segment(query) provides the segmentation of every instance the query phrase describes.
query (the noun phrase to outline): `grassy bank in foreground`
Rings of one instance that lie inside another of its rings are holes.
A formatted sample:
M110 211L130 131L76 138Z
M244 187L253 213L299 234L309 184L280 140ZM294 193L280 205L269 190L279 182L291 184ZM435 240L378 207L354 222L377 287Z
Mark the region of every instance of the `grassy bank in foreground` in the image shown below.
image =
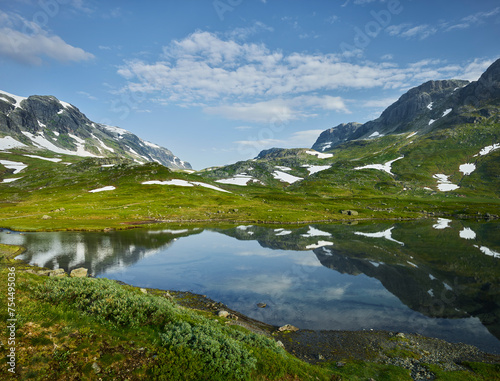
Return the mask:
M15 267L16 279L15 301L16 305L16 374L12 375L5 360L1 363L0 374L1 379L68 380L84 379L123 380L324 380L411 380L410 371L397 366L350 358L342 359L343 364L325 362L315 365L306 363L287 353L272 336L258 335L232 323L231 319L217 317L211 312L183 308L165 292L151 290L146 295L137 288L123 285L105 279L44 277L24 272L31 267L13 258L22 251L17 247L0 245L0 290L4 301L8 293L7 276L10 268ZM497 380L500 366L480 363L463 363L464 370L447 372L436 366L429 366L438 380ZM413 359L415 354L408 350L392 350L387 355ZM4 360L10 348L3 329L0 348L0 354ZM6 307L0 313L0 319L5 322L9 318Z

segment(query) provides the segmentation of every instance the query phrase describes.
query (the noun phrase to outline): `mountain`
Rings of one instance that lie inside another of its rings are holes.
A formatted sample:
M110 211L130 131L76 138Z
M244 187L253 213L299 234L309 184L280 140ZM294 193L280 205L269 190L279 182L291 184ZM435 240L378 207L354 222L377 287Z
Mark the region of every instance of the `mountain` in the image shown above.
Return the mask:
M184 169L191 169L191 165L175 156L172 152L167 149L141 139L132 133L120 128L94 122L90 120L73 105L59 100L52 96L31 96L27 98L21 97L0 91L0 149L19 148L30 148L34 150L48 150L58 154L74 155L84 157L118 157L130 159L140 163L151 162L157 162L169 168Z
M435 121L449 114L456 104L454 94L468 85L469 81L457 80L442 80L438 81L429 81L417 87L413 88L403 95L383 112L379 118L364 124L355 123L341 124L322 133L311 148L322 152L333 148L347 141L359 139L375 138L384 135L402 133L410 131L419 131L426 132L431 130Z

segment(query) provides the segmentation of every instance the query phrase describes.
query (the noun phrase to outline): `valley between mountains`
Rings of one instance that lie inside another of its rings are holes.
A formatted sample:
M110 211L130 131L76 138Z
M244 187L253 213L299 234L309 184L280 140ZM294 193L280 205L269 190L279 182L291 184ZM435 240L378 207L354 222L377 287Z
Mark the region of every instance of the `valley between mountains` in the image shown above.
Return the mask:
M0 93L0 222L2 226L24 230L48 230L121 228L136 224L167 222L202 222L301 223L315 221L343 221L377 219L412 219L433 216L492 219L500 216L500 60L496 60L476 82L456 80L430 81L405 93L378 118L365 124L349 123L325 130L311 148L283 149L275 148L261 152L256 158L226 166L193 171L189 163L178 158L170 150L146 141L123 129L92 122L74 106L50 96L32 96L24 98L4 92Z

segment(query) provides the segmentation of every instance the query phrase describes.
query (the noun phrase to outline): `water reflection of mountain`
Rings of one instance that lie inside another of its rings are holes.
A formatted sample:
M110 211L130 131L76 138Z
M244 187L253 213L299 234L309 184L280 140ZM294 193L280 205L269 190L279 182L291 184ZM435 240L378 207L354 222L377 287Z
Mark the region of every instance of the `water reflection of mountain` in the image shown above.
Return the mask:
M15 234L3 237L2 242L23 245L29 249L19 258L42 267L53 268L62 268L69 272L74 268L83 267L88 268L90 273L96 276L102 273L121 269L129 266L146 257L153 255L166 248L179 238L201 233L202 229L156 230L149 231L132 229L124 231L114 231L106 233L99 233L59 232L27 234L22 236Z
M422 221L410 223L385 223L353 226L339 225L315 225L306 227L275 229L253 226L242 226L218 231L227 235L243 240L257 240L261 246L272 249L291 250L313 250L322 265L338 272L354 275L363 274L379 280L385 288L413 310L434 318L454 318L477 317L492 334L500 339L500 245L499 224L453 221L441 219L437 221Z

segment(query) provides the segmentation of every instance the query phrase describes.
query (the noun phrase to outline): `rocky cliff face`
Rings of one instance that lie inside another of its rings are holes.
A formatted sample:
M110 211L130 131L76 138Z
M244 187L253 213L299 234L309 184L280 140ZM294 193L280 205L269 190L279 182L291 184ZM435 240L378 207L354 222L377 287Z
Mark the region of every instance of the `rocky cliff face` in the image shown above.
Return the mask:
M354 122L349 123L344 123L337 126L329 129L322 132L312 148L313 149L320 152L325 151L334 147L346 141L351 140L353 136L362 124Z
M110 157L115 156L127 158L141 163L154 161L171 168L190 169L190 164L179 159L172 152L167 149L141 139L128 131L118 128L92 122L74 106L59 100L52 96L32 96L25 98L6 93L0 91L0 136L9 136L19 142L19 146L27 146L36 149L45 149L56 153L74 155L86 157Z
M384 135L402 133L412 131L426 133L444 124L455 123L474 123L474 117L470 116L471 108L482 108L500 103L500 58L488 68L478 81L472 82L461 80L451 80L429 81L408 91L384 111L379 118L361 125L356 123L342 124L338 126L324 131L319 137L312 148L321 151L329 150L342 143L350 140L374 138ZM491 110L487 107L479 113L485 116L492 115Z

